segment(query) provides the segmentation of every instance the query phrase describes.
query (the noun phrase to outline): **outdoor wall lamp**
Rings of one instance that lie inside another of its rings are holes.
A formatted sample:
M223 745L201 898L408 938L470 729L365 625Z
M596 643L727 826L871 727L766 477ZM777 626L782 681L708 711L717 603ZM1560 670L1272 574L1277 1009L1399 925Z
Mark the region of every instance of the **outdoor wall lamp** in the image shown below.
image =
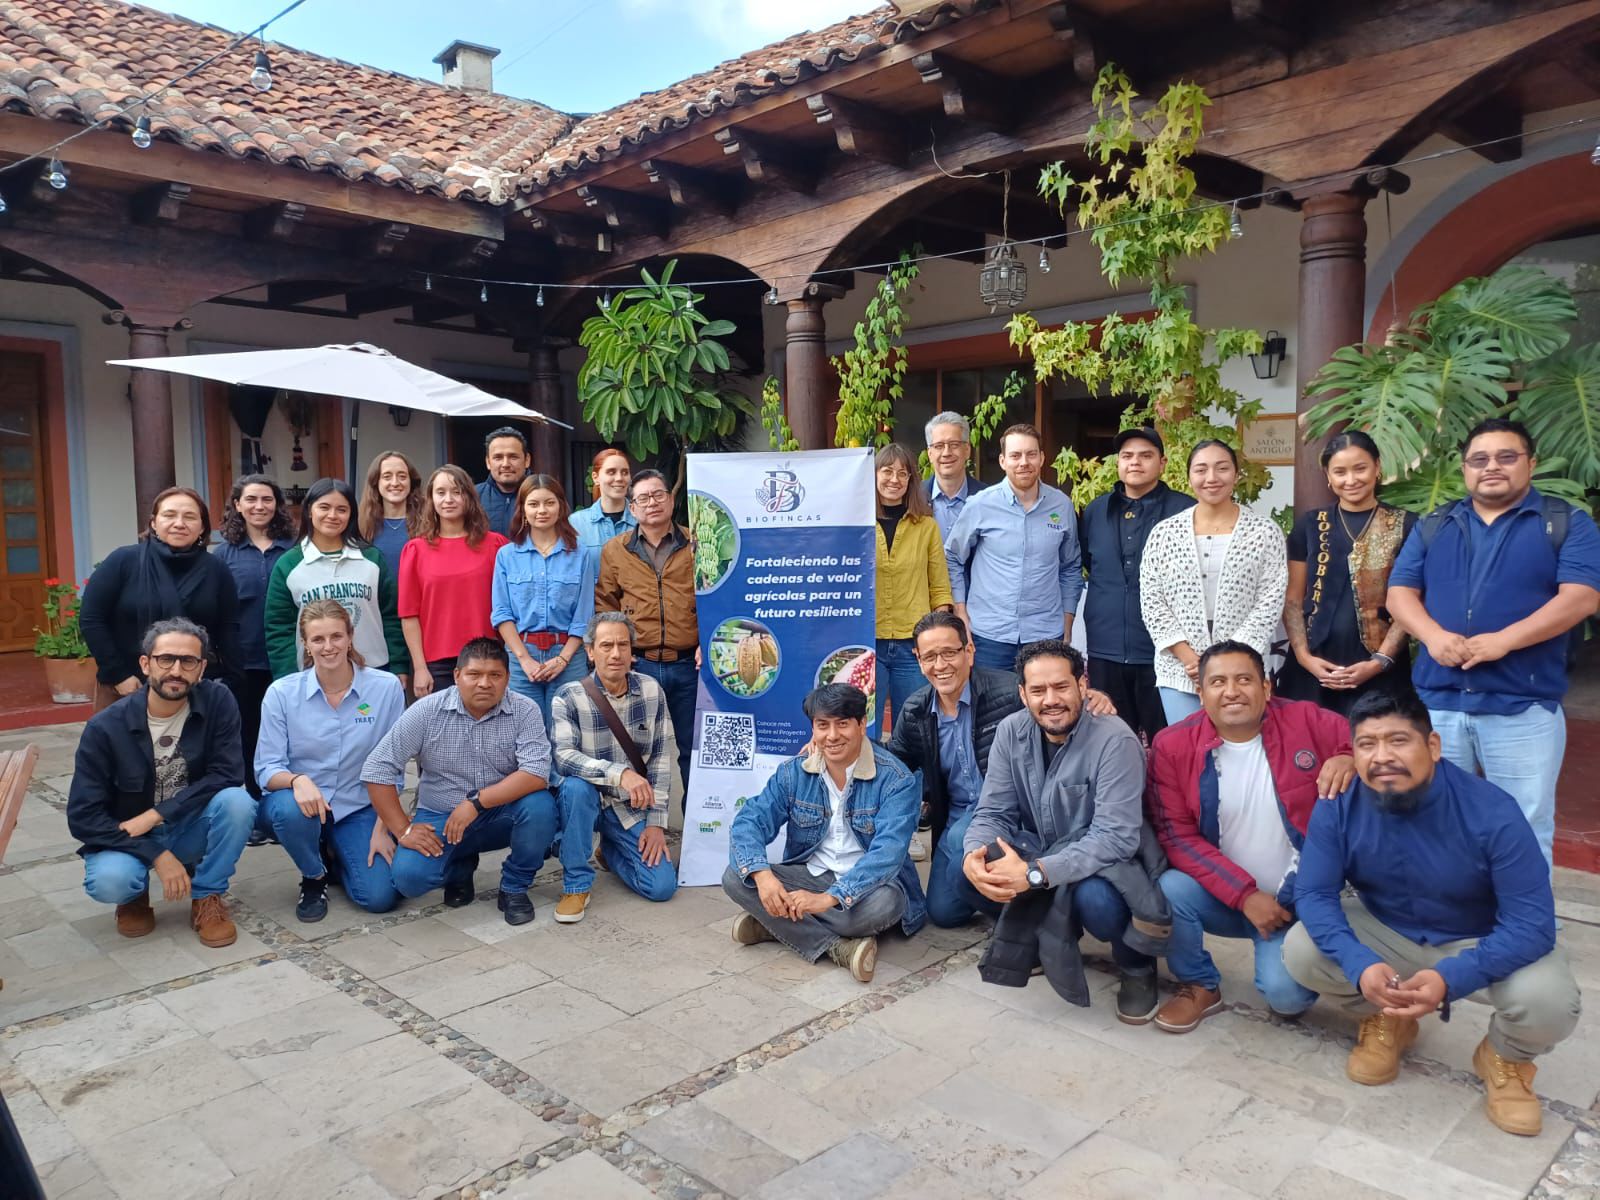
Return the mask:
M411 422L412 411L408 408L391 404L388 408L394 424L397 428L407 428Z
M1286 351L1287 345L1286 339L1275 330L1269 330L1265 336L1262 352L1249 355L1255 376L1259 379L1272 379L1276 377Z
M980 272L980 298L993 314L1000 305L1013 310L1027 297L1027 269L1019 260L1012 245L1004 242L988 250L986 261Z

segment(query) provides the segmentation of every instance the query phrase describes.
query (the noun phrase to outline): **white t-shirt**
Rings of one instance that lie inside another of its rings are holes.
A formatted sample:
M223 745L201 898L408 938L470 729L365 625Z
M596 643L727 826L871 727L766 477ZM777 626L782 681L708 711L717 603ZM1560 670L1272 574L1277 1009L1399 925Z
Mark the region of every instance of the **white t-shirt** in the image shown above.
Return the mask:
M825 766L820 773L826 788L830 810L827 831L807 861L808 870L815 876L831 870L836 876L843 876L865 854L847 820L845 797L853 779L853 765L846 773L845 785L842 789L836 785Z
M1225 558L1231 543L1232 533L1213 535L1196 535L1197 553L1201 567L1201 578L1205 609L1205 617L1208 627L1214 624L1217 594Z
M1261 890L1275 896L1282 881L1294 861L1295 851L1284 829L1268 760L1260 734L1248 742L1236 743L1223 740L1213 753L1219 776L1219 838L1221 852L1252 875Z

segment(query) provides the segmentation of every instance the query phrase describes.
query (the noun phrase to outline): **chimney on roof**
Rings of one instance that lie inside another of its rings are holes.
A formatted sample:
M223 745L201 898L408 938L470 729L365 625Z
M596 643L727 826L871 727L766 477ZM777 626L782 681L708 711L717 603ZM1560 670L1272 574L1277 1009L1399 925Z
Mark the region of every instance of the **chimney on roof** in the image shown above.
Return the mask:
M500 54L499 49L457 39L432 59L443 67L443 81L446 86L470 91L493 92L493 73L492 60Z

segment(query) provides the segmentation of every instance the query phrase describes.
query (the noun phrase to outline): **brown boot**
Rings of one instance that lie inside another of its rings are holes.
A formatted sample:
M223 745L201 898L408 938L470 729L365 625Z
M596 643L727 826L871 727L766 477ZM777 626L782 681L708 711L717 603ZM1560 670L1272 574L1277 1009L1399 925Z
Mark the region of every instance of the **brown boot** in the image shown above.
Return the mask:
M840 939L828 952L832 961L848 970L857 981L870 984L874 975L877 953L877 942L875 936L850 939Z
M122 936L128 938L139 938L152 932L155 926L155 916L147 891L129 902L117 905L115 911L115 921L117 932Z
M1208 1016L1220 1011L1223 1005L1220 989L1209 989L1197 984L1180 982L1176 994L1157 1010L1154 1019L1156 1026L1166 1032L1180 1034L1192 1031Z
M191 901L191 925L196 931L201 942L208 947L219 948L234 944L237 936L236 928L231 919L225 900L219 895L213 895Z
M1358 1041L1347 1059L1347 1075L1352 1081L1369 1086L1385 1085L1397 1078L1402 1057L1418 1036L1419 1027L1416 1019L1392 1017L1377 1013L1362 1020L1358 1034Z
M1486 1114L1492 1123L1508 1133L1530 1137L1538 1135L1543 1127L1540 1101L1530 1088L1537 1069L1532 1061L1508 1060L1500 1055L1485 1037L1474 1052L1473 1065L1486 1087Z

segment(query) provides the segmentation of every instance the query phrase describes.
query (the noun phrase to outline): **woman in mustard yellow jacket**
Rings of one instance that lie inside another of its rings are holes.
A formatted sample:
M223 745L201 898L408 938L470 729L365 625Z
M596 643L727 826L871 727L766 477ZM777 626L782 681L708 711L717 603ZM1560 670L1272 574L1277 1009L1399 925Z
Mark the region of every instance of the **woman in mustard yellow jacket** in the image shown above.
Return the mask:
M951 609L953 598L939 530L924 489L918 485L915 459L905 447L892 443L879 451L876 458L877 519L876 684L875 727L881 737L885 699L890 701L892 720L913 692L925 684L915 657L912 633L915 622L932 609Z

